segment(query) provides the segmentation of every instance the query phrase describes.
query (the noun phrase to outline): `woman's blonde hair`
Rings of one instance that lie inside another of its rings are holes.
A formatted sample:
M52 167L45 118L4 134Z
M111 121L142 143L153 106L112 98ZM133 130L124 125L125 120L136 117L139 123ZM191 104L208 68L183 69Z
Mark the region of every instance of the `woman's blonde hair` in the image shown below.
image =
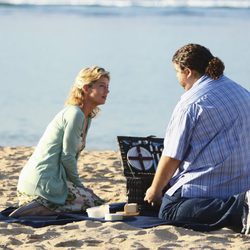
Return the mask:
M75 80L71 89L68 97L66 100L65 104L68 105L76 105L82 107L84 106L85 98L83 90L83 86L85 85L89 85L91 86L93 84L103 76L110 80L110 76L108 71L107 71L103 68L97 66L93 66L91 67L85 68L80 71L75 79ZM100 109L97 106L92 112L90 116L92 117L96 116Z

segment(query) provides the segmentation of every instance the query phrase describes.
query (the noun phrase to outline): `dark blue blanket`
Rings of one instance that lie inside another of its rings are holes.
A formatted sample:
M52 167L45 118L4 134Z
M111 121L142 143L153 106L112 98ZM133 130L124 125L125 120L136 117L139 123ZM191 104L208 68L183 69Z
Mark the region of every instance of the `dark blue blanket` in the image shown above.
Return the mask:
M0 212L0 221L4 221L7 223L18 223L26 225L37 228L46 226L51 225L63 225L72 222L87 220L105 222L104 219L93 218L89 218L86 213L66 213L54 216L29 216L17 218L12 218L8 216L15 208L14 207L10 207ZM157 212L153 211L145 210L147 211L141 211L140 216L126 217L123 220L123 222L128 223L127 224L137 228L149 228L161 225L169 225L180 226L191 229L199 231L209 231L219 229L218 227L212 225L196 224L192 224L169 221L163 220L158 218ZM125 203L114 203L110 205L110 212L113 213L118 211L122 211Z
M59 215L53 216L28 216L17 218L12 218L8 216L15 208L14 207L10 207L0 212L0 221L4 221L8 223L18 223L38 228L38 227L42 227L50 225L61 225L72 222L77 221L88 220L104 222L106 221L103 219L93 218L89 218L86 213L64 213ZM157 213L148 211L139 216L126 217L122 220L126 223L132 226L140 228L147 228L156 226L166 224L166 221L162 220L157 217ZM110 212L113 213L118 211L122 211L125 203L114 203L110 205Z

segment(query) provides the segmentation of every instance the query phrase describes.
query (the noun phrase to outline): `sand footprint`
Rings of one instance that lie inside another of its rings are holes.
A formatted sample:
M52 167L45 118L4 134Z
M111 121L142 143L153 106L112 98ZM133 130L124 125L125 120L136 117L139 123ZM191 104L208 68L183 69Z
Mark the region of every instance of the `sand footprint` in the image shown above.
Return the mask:
M160 250L175 249L180 249L184 248L180 245L182 244L172 243L166 243L168 244L164 244L157 248L156 250ZM192 249L191 247L190 249Z
M54 247L74 247L78 248L80 247L85 243L81 240L69 240L67 241L63 241L55 244Z
M38 242L36 241L42 242L42 241L50 239L55 238L61 234L56 232L51 231L50 232L46 232L41 234L31 234L27 235L27 242L25 243L29 243Z
M85 225L87 226L85 227L94 228L101 227L102 225L102 223L98 221L86 221Z
M69 224L67 225L62 227L62 229L66 230L70 230L79 229L79 225L77 224Z
M142 235L148 234L147 233L147 231L143 230L139 230L139 231L134 234L135 235L139 235L137 236Z
M152 250L150 248L146 248L144 245L137 241L132 241L128 247L128 249L135 249L148 250Z
M0 229L0 235L12 235L27 234L33 234L34 230L33 230L26 228L13 228L13 231L12 228L6 228L8 229L4 228L6 229Z
M5 241L5 245L8 245L6 246L11 245L18 246L23 244L23 242L17 239L12 236L10 236L9 238L8 236L6 243Z
M226 249L227 244L229 247L232 241L229 237L229 239L224 236L207 236L206 238L206 242L207 241L215 243L217 243L215 242L219 243L223 242L223 246L224 244ZM198 239L197 242L199 241Z
M119 244L126 240L128 237L128 235L126 234L118 234L120 235L115 235L109 239L108 243L117 244Z
M165 240L174 241L178 240L178 236L175 234L171 232L170 232L166 229L155 229L150 232L153 233L157 239L158 238L160 240Z
M91 239L85 240L71 240L60 242L55 244L54 247L73 247L78 248L84 246L82 245L86 246L99 247L97 246L103 243L103 241L94 239L89 238Z
M175 233L180 236L185 236L187 235L192 236L196 236L203 237L204 235L204 233L202 232L195 231L193 230L180 227L169 226L169 229L174 233Z
M118 230L133 230L137 231L139 229L137 228L136 228L125 223L122 222L119 222L111 224L111 227Z

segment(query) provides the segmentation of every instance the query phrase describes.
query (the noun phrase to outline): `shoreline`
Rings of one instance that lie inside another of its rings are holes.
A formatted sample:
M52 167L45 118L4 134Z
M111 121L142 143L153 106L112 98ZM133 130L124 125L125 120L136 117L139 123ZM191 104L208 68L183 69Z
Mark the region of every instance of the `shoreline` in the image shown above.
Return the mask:
M123 222L108 222L102 223L98 221L83 221L71 223L64 225L55 225L39 228L34 228L15 223L8 224L4 222L0 221L0 249L59 249L100 249L187 249L246 249L250 248L250 237L235 233L227 228L207 233L198 232L183 228L166 225L145 229L134 228ZM79 173L85 185L93 189L97 195L104 199L109 203L126 201L126 179L123 174L123 170L121 164L119 151L108 150L102 151L83 151L79 157L78 166ZM23 166L33 151L34 147L4 147L0 146L0 188L1 202L0 207L1 211L10 206L15 206L17 201L16 196L16 187L19 174Z

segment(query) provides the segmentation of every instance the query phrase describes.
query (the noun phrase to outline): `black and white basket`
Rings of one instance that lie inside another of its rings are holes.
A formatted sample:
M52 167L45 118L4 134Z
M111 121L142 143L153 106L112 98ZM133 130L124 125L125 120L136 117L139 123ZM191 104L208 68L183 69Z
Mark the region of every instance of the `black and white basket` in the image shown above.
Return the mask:
M146 137L117 136L117 138L120 150L124 174L127 180L127 188L128 202L135 202L146 207L149 205L143 201L146 190L150 187L160 158L162 153L163 147L163 138L157 138L152 136Z

